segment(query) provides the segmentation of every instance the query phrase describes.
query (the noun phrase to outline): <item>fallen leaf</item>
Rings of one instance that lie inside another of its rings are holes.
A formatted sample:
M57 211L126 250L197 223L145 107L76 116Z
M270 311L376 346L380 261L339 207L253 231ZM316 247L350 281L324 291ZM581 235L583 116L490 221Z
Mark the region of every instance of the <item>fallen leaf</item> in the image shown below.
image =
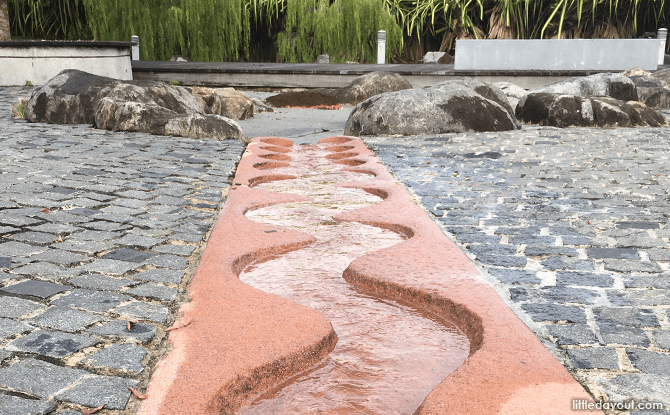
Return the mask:
M63 242L62 238L60 235L53 241L56 242Z
M587 222L587 224L592 225L592 224L589 219Z
M50 212L48 208L44 208L39 211L45 213L50 213Z
M168 331L169 331L182 328L190 324L191 322L190 318L189 320L181 321L181 324L177 326L173 326L165 330Z
M94 413L100 410L104 407L104 404L94 408L81 408L81 410L82 414L87 415L93 414Z
M139 399L142 400L147 399L147 395L141 393L131 387L128 386L128 388L132 393L134 395Z
M132 332L132 324L137 324L138 321L136 320L129 320L127 324L127 330L130 332Z

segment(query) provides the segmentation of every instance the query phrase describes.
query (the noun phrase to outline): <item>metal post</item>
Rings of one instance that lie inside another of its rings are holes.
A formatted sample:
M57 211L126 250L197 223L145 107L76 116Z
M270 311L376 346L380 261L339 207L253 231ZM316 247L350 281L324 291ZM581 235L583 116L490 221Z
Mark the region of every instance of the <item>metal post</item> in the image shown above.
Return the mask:
M377 64L385 64L386 39L386 31L382 30L381 30L379 31L378 32L378 43L377 60Z
M139 49L139 36L131 36L131 41L133 44L131 48L132 50L131 59L135 61L139 61L140 60Z
M657 38L660 39L660 48L658 64L663 66L664 62L665 53L667 34L667 29L665 28L660 28L657 34Z

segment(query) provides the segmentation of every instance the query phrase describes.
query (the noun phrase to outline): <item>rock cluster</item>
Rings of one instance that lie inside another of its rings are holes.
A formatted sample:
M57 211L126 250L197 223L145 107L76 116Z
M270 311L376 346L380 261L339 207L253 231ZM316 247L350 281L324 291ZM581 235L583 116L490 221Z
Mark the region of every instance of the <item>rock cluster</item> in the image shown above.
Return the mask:
M411 89L412 85L400 75L395 73L383 72L378 71L365 74L357 78L349 85L331 92L338 100L342 104L356 105L378 94Z
M135 131L164 135L170 135L197 138L238 139L242 140L244 136L238 124L231 119L212 113L203 99L195 95L189 89L151 81L122 81L99 76L76 70L65 70L34 91L24 110L26 119L31 122L39 122L65 124L90 124L100 129Z
M590 127L594 126L601 127L663 126L668 124L665 117L639 101L623 101L608 97L585 97L573 95L540 92L529 94L520 101L516 110L516 116L521 121L535 124L559 127L579 126Z
M398 91L377 95L359 104L351 113L345 127L345 135L415 135L475 131L500 131L517 129L517 125L514 113L505 96L499 89L478 80L464 78L453 81L445 81L429 87Z
M603 73L590 76L571 78L534 88L521 98L516 107L516 117L523 122L560 127L577 126L592 127L609 127L656 126L668 125L665 117L641 102L636 84L631 78L618 73Z

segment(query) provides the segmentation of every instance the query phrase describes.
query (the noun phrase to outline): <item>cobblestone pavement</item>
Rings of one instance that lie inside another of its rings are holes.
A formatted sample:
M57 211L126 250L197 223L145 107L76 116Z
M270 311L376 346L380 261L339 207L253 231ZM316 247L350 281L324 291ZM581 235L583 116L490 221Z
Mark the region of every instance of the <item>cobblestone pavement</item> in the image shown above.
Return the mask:
M616 402L632 399L642 402L663 402L665 412L626 411L635 414L670 414L670 250L670 194L670 128L596 129L525 126L521 131L500 133L454 134L434 137L370 138L364 140L400 181L411 190L449 236L471 257L504 299L594 397Z
M95 407L104 404L109 413L134 413L138 400L132 397L128 385L142 391L158 359L166 350L166 329L175 319L177 306L186 300L185 288L230 183L230 178L245 145L236 141L200 140L95 130L83 125L64 126L16 122L9 117L10 107L18 95L29 95L29 90L1 88L0 99L0 415L57 413L62 415L79 413L80 406ZM128 321L135 322L128 331Z

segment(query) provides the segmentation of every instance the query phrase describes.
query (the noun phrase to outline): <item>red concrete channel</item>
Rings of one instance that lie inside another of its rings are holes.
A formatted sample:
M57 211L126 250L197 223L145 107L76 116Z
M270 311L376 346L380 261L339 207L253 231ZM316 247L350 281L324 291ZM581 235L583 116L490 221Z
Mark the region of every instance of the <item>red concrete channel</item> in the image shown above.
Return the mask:
M234 414L268 393L292 382L303 373L313 373L334 349L337 354L338 337L328 318L318 311L282 297L266 293L241 282L239 276L246 269L250 272L266 259L274 259L314 244L317 240L308 233L251 221L244 214L268 206L310 201L309 197L255 188L260 184L298 178L292 168L293 143L287 139L260 136L250 143L239 164L233 186L189 287L190 302L180 308L183 315L169 335L170 351L155 369L138 415ZM505 303L494 290L479 278L479 272L462 251L454 245L360 140L352 137L331 137L320 141L319 146L327 152L326 160L344 171L366 174L369 179L340 184L344 188L361 189L384 200L378 203L333 215L332 221L356 223L392 231L405 239L355 258L341 274L351 288L366 296L395 301L449 326L454 325L469 341L469 348L455 367L445 372L414 410L414 414L572 414L572 399L590 397ZM325 405L301 413L341 413ZM435 364L441 367L447 365L436 358Z

